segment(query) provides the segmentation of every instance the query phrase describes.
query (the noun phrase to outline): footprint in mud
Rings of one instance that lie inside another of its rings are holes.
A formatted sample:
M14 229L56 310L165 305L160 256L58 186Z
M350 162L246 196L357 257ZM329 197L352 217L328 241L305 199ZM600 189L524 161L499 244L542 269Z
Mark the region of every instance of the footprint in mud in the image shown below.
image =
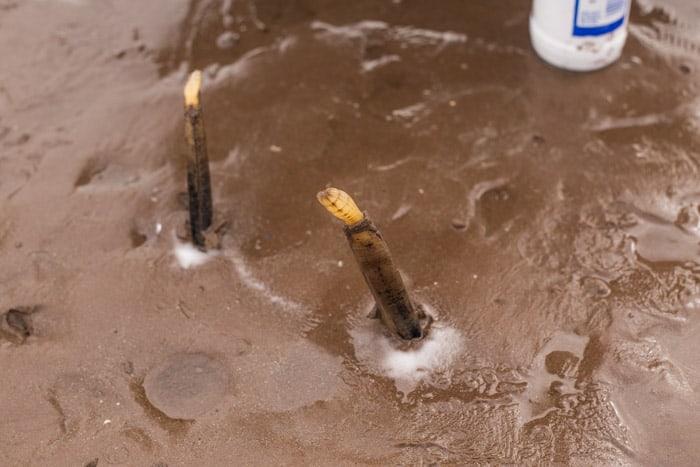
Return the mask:
M103 157L93 156L86 162L74 183L76 189L89 184L93 181L93 178L97 177L106 170L109 164Z
M135 226L129 231L129 235L131 242L132 248L137 248L143 245L147 241L148 237L143 231L143 230Z
M5 339L15 344L21 344L25 342L27 338L34 334L34 329L32 315L41 309L39 307L16 307L8 310L4 313L0 314L0 340Z
M517 205L514 193L509 187L502 185L487 190L480 196L477 205L477 213L483 222L485 235L489 236L499 231L508 231L513 220L516 214Z
M120 412L119 405L123 399L109 382L91 375L80 373L68 373L58 377L47 392L46 399L59 415L59 423L61 435L70 439L84 435L98 433L105 425L105 420L109 420L115 424L119 422L116 415Z
M60 375L49 388L46 394L46 399L57 415L57 437L65 448L66 443L83 447L86 439L99 442L90 446L98 447L94 458L83 465L138 465L134 459L145 456L152 457L159 446L147 430L136 425L139 421L133 417L133 412L126 407L128 403L128 389L118 381L111 377L99 377L90 372L68 373Z
M118 150L102 150L95 155L91 156L84 164L74 183L75 190L98 189L119 189L139 181L139 175L134 171L125 166L115 163L114 158Z
M145 245L150 246L158 241L163 233L172 222L176 222L180 224L180 218L179 213L171 215L166 215L162 217L157 215L145 218L138 218L134 219L128 233L130 244L132 249L137 249ZM176 216L178 220L173 220Z
M452 226L455 230L462 231L468 230L471 224L475 219L481 226L484 235L489 236L501 230L508 230L517 212L516 197L513 189L509 187L505 178L500 178L493 180L488 180L478 183L472 188L467 197L467 206L463 216L453 219Z
M155 407L167 416L173 419L184 420L194 420L205 414L223 401L228 390L229 380L226 369L220 361L205 353L187 353L183 352L172 355L150 370L146 376L143 385L148 401Z

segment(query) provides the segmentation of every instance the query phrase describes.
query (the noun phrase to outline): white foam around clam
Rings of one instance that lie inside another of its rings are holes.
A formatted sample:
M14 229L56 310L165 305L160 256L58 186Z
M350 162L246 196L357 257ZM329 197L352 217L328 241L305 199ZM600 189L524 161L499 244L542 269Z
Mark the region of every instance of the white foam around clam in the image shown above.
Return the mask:
M429 383L431 379L439 375L442 379L452 373L453 362L463 349L463 339L457 330L438 321L434 322L426 338L419 342L408 343L392 336L387 336L384 325L377 320L364 319L359 321L350 331L355 349L355 354L365 368L376 375L388 377L394 380L395 387L405 397L416 389L421 382L425 381ZM434 310L426 310L434 317Z
M180 266L184 269L188 269L191 267L196 267L202 265L210 259L218 255L219 251L217 250L211 250L207 252L202 252L189 242L183 242L173 235L173 239L174 245L173 252Z

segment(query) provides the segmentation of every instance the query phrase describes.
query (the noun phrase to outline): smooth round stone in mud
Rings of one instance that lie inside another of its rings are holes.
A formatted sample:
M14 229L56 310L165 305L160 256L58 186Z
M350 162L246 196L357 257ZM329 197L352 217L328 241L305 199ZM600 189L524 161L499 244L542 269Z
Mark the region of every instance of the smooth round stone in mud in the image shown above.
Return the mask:
M144 387L146 395L150 403L169 417L175 419L195 419L203 415L217 405L224 398L228 384L228 379L224 365L213 357L205 353L178 353L168 357L161 363L150 370L144 381Z

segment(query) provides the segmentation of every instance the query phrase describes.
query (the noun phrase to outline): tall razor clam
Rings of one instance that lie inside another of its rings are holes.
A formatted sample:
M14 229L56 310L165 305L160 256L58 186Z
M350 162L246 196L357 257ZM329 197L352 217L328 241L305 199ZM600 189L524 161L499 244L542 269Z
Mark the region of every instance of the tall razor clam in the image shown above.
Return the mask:
M329 188L317 193L318 200L332 215L344 221L344 232L366 282L376 302L373 317L379 318L390 330L406 340L421 339L424 335L419 319L424 317L421 311L417 312L409 297L400 274L394 264L386 243L375 225L357 206L352 198L344 191L334 188Z
M206 139L200 99L202 79L201 71L197 70L192 72L183 90L185 105L185 137L189 150L187 161L187 179L191 234L193 243L202 250L206 249L205 242L205 231L211 226L213 215L211 187Z

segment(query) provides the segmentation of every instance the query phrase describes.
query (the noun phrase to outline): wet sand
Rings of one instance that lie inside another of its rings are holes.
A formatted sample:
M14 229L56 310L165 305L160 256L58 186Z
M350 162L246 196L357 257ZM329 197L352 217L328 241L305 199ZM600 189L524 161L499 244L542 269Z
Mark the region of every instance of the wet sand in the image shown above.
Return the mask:
M699 8L690 0L634 2L627 46L620 61L598 73L572 74L547 66L528 45L528 2L317 1L0 1L0 314L0 415L0 465L180 465L406 465L443 464L694 465L700 457L700 316L700 191ZM390 247L412 296L436 318L426 342L406 351L367 315L373 304L341 230L314 198L317 191L331 185L344 189L371 215ZM203 103L209 148L215 220L228 221L220 252L198 267L182 268L174 255L176 232L186 220L182 86L193 69L204 70Z

